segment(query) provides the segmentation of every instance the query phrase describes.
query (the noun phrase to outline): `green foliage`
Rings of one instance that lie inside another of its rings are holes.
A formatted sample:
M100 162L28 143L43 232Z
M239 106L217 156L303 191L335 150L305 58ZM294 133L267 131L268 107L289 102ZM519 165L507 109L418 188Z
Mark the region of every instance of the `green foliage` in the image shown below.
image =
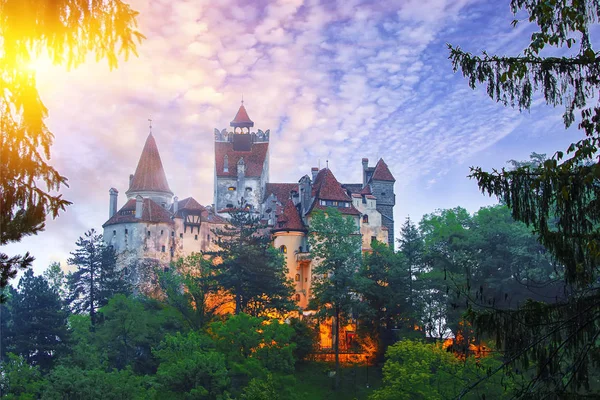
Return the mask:
M179 259L176 264L167 270L157 272L161 289L165 296L165 302L178 311L191 329L202 329L215 318L219 310L227 300L227 296L221 296L218 292L218 284L214 276L213 264L211 259L206 259L202 254L194 253L192 255Z
M289 373L293 372L295 362L293 352L296 346L291 340L294 334L294 329L286 324L274 319L268 320L244 314L240 314L231 317L224 321L211 324L211 330L218 350L225 355L231 368L236 372L253 376L261 376L265 369L274 372Z
M499 361L489 358L476 361L471 358L460 360L451 353L443 349L440 344L428 344L417 341L403 340L389 347L386 354L387 360L383 368L383 383L382 388L374 392L370 399L375 400L384 400L388 399L401 400L466 398L470 399L491 398L495 399L512 398L510 382L503 383L500 377L490 380L486 380L485 386L480 387L477 391L471 391L467 393L464 389L472 382L487 376L488 372L501 365Z
M210 337L190 330L186 336L179 333L175 335L167 335L161 344L154 350L154 354L161 361L156 375L156 379L159 386L158 398L193 399L216 399L227 398L227 391L230 382L224 354L215 351L215 345Z
M295 346L293 353L294 359L298 362L305 361L308 355L314 352L318 342L318 336L316 330L305 321L297 318L292 318L290 321L290 325L294 331L294 333L290 340Z
M279 400L284 398L280 396L280 392L276 386L272 375L268 373L266 379L259 379L255 378L251 380L244 390L240 397L241 400Z
M99 369L85 370L63 366L57 366L46 378L47 384L43 392L42 399L47 400L75 399L86 400L106 399L111 400L140 400L153 398L155 392L148 377L135 375L130 369L108 372Z
M50 288L45 278L41 276L34 276L32 270L27 270L21 279L15 295L10 299L12 319L12 341L1 343L15 353L24 357L28 363L38 366L43 370L49 369L58 355L64 350L64 344L67 339L66 313L62 307L62 303L57 293Z
M42 54L47 54L54 63L75 67L84 61L87 54L94 53L97 59L106 58L112 68L117 65L117 52L128 54L136 51L136 45L143 37L136 29L136 13L125 3L118 1L91 2L83 0L67 0L60 2L45 0L28 1L16 0L1 0L0 5L0 135L0 194L0 246L21 240L24 236L36 234L44 229L46 215L57 217L70 203L55 192L68 180L48 163L53 136L44 122L48 112L41 100L36 87L35 72L29 68L29 64ZM18 269L29 268L34 258L28 253L11 257L0 252L0 289L6 286L9 279L14 278Z
M270 312L277 312L284 313L295 308L291 298L293 291L293 284L287 277L287 271L284 259L280 253L272 247L271 239L260 219L242 207L238 210L231 212L230 223L223 228L213 231L217 238L217 244L221 250L211 254L215 257L219 257L221 262L214 266L215 272L214 278L223 289L231 293L235 302L235 314L248 313L255 316L264 315Z
M77 266L77 270L67 276L69 292L68 302L72 310L79 313L86 312L90 314L92 326L95 326L97 309L107 304L109 298L118 293L128 294L131 289L122 271L117 271L116 256L114 249L103 242L102 235L96 234L95 230L91 229L78 239L76 244L78 248L71 253L72 257L68 261L69 265Z
M403 253L395 253L393 249L381 242L372 242L372 252L365 254L362 266L356 277L355 287L357 292L361 297L360 307L362 323L361 335L370 336L377 340L377 359L382 361L387 346L395 341L394 329L403 328L405 334L413 330L412 315L413 310L410 305L412 282L407 260Z
M54 290L62 301L66 301L67 293L66 283L67 285L66 275L62 269L60 263L56 262L52 262L48 267L43 274L44 277L47 281L51 289Z
M577 120L584 137L564 151L557 151L552 158L539 163L518 165L516 169L485 172L480 168L472 168L471 177L476 179L482 192L496 196L509 207L514 218L533 227L540 241L564 268L565 297L534 305L539 311L545 313L551 320L535 329L524 323L523 316L530 315L531 302L522 310L503 315L504 323L494 326L487 324L481 329L502 336L502 343L521 343L520 347L511 350L508 360L526 363L533 358L553 372L546 376L546 368L542 367L524 390L526 396L553 394L567 396L590 390L589 383L590 355L598 351L597 341L600 331L598 287L600 252L600 160L598 156L600 141L600 109L596 98L600 85L600 64L589 33L600 20L600 0L545 1L541 0L511 0L512 12L523 10L529 15L528 21L537 25L538 31L532 34L530 43L521 56L503 57L484 54L480 57L464 52L457 47L450 46L450 56L455 70L460 69L473 89L480 83L486 83L488 96L505 104L529 110L534 92L539 92L550 106L564 106L563 122L567 128ZM565 57L541 57L544 46L558 47ZM578 41L578 50L569 50ZM489 318L480 318L479 323Z
M70 339L69 346L69 352L67 356L63 358L63 364L84 370L100 369L106 365L106 353L100 348L96 342L89 315L73 314L68 317L69 335Z
M6 361L0 364L0 369L2 372L0 375L0 396L7 399L11 399L32 400L38 398L45 384L38 367L29 365L23 357L10 353Z

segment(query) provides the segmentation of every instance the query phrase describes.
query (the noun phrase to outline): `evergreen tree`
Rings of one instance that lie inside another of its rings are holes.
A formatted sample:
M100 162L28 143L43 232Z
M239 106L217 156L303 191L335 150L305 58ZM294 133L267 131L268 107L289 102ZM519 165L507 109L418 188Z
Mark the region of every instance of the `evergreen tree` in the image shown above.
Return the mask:
M17 294L15 289L10 285L9 285L3 289L5 301L0 304L0 358L2 361L6 361L7 354L13 350L12 345L14 344L13 315L12 309L13 307L13 300Z
M268 311L286 312L294 307L291 299L293 291L292 283L287 277L287 271L284 260L280 253L272 247L271 240L266 227L260 221L258 217L249 212L243 206L239 210L231 212L230 223L223 228L214 230L220 250L211 254L215 257L215 273L214 278L220 287L229 292L234 298L236 315L243 312L256 316L261 315Z
M407 259L400 253L395 253L393 249L380 242L372 242L372 252L366 254L359 272L356 277L355 288L361 299L361 325L365 334L376 339L378 343L376 356L378 361L383 361L383 357L388 346L394 342L394 329L404 327L404 334L413 330L412 313L409 301L410 289Z
M68 180L48 163L53 136L43 121L48 113L39 96L36 86L35 72L27 66L41 54L48 54L53 63L74 67L83 62L87 54L92 53L98 58L106 58L112 68L117 65L117 52L127 55L136 52L136 42L144 37L135 29L137 12L121 1L111 0L100 2L92 2L85 0L67 0L58 2L50 0L38 0L34 2L15 0L2 0L0 4L0 117L0 210L0 246L21 240L24 236L37 234L44 229L46 216L50 215L55 218L70 203L54 192ZM9 279L14 278L18 269L29 267L34 259L30 254L10 256L0 251L0 289L6 286Z
M69 274L67 278L69 291L68 302L73 311L80 313L86 312L90 315L92 326L95 326L97 309L107 304L109 299L117 293L127 294L130 290L126 277L122 276L121 271L117 271L116 256L114 249L103 242L102 235L96 234L95 230L91 229L78 239L76 244L78 248L71 253L72 257L68 260L69 265L77 266L77 271Z
M524 165L512 170L485 172L480 168L472 168L472 174L482 191L499 197L511 210L513 217L534 227L540 241L565 268L564 281L568 298L558 302L531 302L512 312L491 312L472 317L481 328L494 333L504 346L509 360L521 360L526 366L531 358L538 360L538 369L524 393L572 395L588 385L591 355L597 352L597 339L600 335L600 296L597 283L600 258L600 161L598 153L600 142L600 108L595 98L600 88L600 64L593 48L590 31L600 20L600 1L596 0L511 0L513 13L524 11L529 15L528 21L536 24L538 30L532 34L530 43L521 56L509 57L491 55L475 56L450 45L450 57L456 71L460 69L473 89L480 83L487 84L487 92L495 101L529 110L534 92L539 92L550 106L564 106L564 123L567 128L576 121L584 136L565 151L557 151L553 157L539 165ZM559 48L564 56L542 57L540 53L545 46Z
M67 297L67 290L66 283L67 285L66 275L58 262L52 262L49 266L44 272L44 276L48 283L51 288L56 291L56 292L63 301L65 301Z
M403 255L406 261L406 265L408 269L408 302L410 313L410 318L414 325L417 319L415 304L415 284L419 282L418 277L419 273L423 271L424 244L416 225L407 217L406 222L402 225L398 241L400 245L400 251Z
M67 334L67 316L62 306L62 301L56 292L50 288L46 279L41 276L34 276L32 270L27 270L19 283L15 297L11 300L13 317L13 337L10 345L11 351L24 357L29 364L38 366L43 369L49 369L57 355L64 346Z
M357 303L357 295L353 292L355 285L354 276L359 270L361 263L361 237L354 219L342 215L337 209L328 208L326 212L315 210L311 213L310 220L309 242L313 260L312 287L313 305L320 309L319 313L334 318L334 339L333 344L335 353L336 373L335 384L337 390L339 386L339 343L340 319L344 314L348 315L351 311L351 306Z

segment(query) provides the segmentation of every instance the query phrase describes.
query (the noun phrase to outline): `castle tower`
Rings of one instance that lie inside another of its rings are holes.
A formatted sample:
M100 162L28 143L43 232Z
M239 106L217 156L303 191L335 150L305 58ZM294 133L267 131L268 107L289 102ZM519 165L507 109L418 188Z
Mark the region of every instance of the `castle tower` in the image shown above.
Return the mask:
M173 195L169 187L156 142L151 132L147 138L135 172L130 178L130 183L129 188L126 192L128 199L134 199L140 196L143 198L149 198L164 208L170 205Z
M368 159L363 159L363 169L364 177L372 193L376 198L376 209L382 214L382 225L388 228L388 243L392 248L394 245L394 222L393 209L395 205L395 196L394 189L395 179L391 173L387 165L383 159L379 159L375 167L368 167Z
M214 203L216 212L221 215L226 215L228 211L242 205L258 213L268 179L269 165L268 149L270 130L264 132L260 129L255 132L249 131L254 125L243 103L230 123L233 131L215 129L215 162Z

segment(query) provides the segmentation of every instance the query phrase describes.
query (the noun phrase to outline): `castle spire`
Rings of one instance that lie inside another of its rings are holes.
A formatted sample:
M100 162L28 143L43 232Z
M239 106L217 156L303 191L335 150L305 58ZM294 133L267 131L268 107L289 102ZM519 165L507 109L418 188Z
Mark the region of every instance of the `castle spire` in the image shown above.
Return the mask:
M236 128L249 128L254 126L254 122L249 118L248 114L244 105L244 101L242 99L242 103L239 109L234 118L230 123L230 126Z
M145 197L150 195L159 194L168 195L170 198L173 194L169 187L158 149L153 135L151 132L147 138L134 175L131 180L129 189L126 193L129 198L135 198L136 195L140 194Z

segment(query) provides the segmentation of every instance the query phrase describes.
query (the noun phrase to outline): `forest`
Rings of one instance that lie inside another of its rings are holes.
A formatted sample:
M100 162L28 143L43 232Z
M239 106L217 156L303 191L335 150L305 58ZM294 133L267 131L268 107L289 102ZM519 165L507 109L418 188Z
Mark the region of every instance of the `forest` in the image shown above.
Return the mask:
M470 315L490 309L509 310L564 296L563 268L555 262L525 224L514 221L505 205L483 208L472 215L462 208L439 210L423 217L418 226L408 218L403 224L397 252L382 243L373 243L373 252L354 258L359 264L344 264L343 268L353 268L346 277L340 270L335 271L336 279L344 275L344 291L354 295L341 298L335 294L335 280L327 279L315 294L315 308L323 312L302 318L289 299L283 259L242 212L229 229L232 239L215 255L194 254L166 268L147 264L153 286L142 291L132 278L135 267L117 270L115 254L92 229L75 244L66 276L59 264L50 265L43 275L36 276L28 269L15 288L9 287L6 302L2 306L2 371L0 389L6 398L140 399L144 398L253 399L333 398L407 399L422 398L512 398L540 371L539 359L520 366L505 366L506 354L500 338L474 329ZM329 303L339 298L341 323L355 323L358 329L356 342L344 352L371 356L357 361L343 360L336 375L334 362L325 362L321 356L334 350L319 345L319 324L331 324L331 307L320 307L318 302ZM316 236L344 231L344 217L332 208L312 225ZM345 248L322 239L322 251L333 251L328 259L338 258ZM212 257L220 257L224 261L216 266ZM370 367L370 382L365 375Z

